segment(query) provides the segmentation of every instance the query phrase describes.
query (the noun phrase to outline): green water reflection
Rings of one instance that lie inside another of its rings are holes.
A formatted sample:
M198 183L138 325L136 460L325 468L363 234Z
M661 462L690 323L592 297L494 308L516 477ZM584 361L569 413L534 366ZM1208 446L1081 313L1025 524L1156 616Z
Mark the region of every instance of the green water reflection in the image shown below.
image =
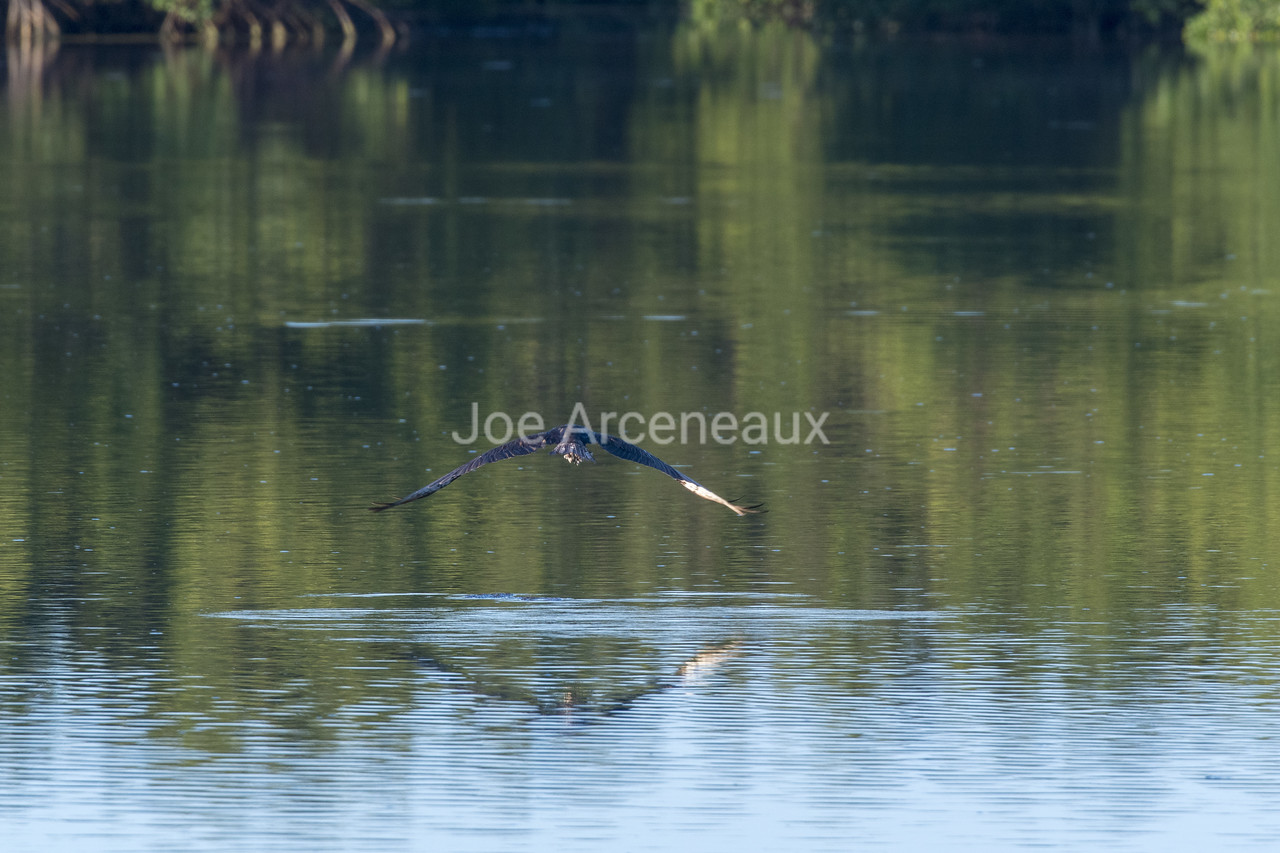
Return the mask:
M39 675L61 648L129 673L140 667L174 679L141 698L165 735L212 753L237 748L235 737L193 721L261 715L307 737L329 737L315 721L377 695L389 716L415 704L413 655L381 659L360 644L314 643L206 614L288 606L315 594L508 592L610 600L668 591L789 592L835 608L951 611L964 638L996 631L1032 640L1003 665L1018 680L1065 656L1096 675L1136 637L1167 629L1173 607L1184 635L1215 637L1214 653L1228 669L1276 642L1274 620L1234 618L1280 609L1274 540L1280 433L1280 256L1280 118L1275 55L1218 58L959 45L846 47L780 28L723 33L691 26L636 35L548 31L531 38L440 38L404 55L335 72L298 58L233 64L198 53L63 51L30 87L12 68L0 141L6 193L0 194L0 625L6 648L0 672ZM375 517L366 505L416 488L469 456L449 435L467 429L472 406L561 423L578 401L590 412L828 413L825 443L646 445L722 495L765 502L770 513L742 519L614 458L576 470L542 455L486 468L427 501ZM820 632L806 654L835 668L860 652L839 632ZM1069 642L1042 638L1047 619L1081 621ZM532 654L522 645L489 656L491 670ZM609 649L576 650L569 669ZM1274 674L1258 673L1258 690L1274 695Z

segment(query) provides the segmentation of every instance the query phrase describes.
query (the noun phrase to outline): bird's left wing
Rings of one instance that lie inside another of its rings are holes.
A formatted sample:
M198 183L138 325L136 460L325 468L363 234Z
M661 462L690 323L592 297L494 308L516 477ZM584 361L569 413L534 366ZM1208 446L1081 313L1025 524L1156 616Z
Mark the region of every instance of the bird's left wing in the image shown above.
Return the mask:
M653 468L675 479L684 487L698 496L725 506L740 516L759 511L756 507L744 507L726 500L640 447L613 436L601 433L594 433L593 440L608 452L620 458Z

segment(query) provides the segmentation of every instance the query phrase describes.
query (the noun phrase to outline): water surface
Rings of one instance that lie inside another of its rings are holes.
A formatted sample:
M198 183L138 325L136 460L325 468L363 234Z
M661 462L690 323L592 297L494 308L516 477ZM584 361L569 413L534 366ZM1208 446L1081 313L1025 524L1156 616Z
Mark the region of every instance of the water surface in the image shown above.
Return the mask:
M1275 753L1280 586L1273 532L1280 348L1271 336L1280 262L1265 235L1280 231L1274 56L1200 58L1047 45L848 45L778 28L725 32L704 24L593 29L562 21L550 27L440 31L389 58L269 57L63 49L46 68L7 67L0 240L0 817L18 849L490 850L551 844L568 849L1270 849L1280 835L1280 767ZM578 403L590 418L635 412L640 444L720 494L769 509L740 519L655 472L603 454L577 469L542 453L482 468L427 500L375 516L367 505L417 488L490 446L460 443L474 412L563 423ZM716 415L767 419L764 434L710 429Z

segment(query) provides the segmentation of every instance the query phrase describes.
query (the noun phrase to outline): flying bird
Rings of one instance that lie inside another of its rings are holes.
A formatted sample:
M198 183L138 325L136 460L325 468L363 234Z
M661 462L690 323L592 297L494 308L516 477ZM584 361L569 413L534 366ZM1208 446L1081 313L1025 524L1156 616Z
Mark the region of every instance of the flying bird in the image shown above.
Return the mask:
M429 484L406 496L390 502L374 504L370 509L378 512L432 495L460 477L489 463L529 454L547 446L552 446L551 454L563 456L569 462L577 464L585 460L594 462L594 458L586 447L587 442L597 444L614 456L653 468L677 480L681 485L701 498L723 505L739 516L759 511L758 506L744 507L726 500L641 448L619 438L574 425L563 425L526 437L520 437L483 453Z

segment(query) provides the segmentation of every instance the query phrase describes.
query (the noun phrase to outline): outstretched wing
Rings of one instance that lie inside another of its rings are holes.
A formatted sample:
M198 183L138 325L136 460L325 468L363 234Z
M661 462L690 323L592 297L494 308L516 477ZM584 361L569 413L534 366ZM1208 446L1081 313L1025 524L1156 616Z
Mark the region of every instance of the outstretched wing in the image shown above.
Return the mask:
M519 437L505 444L495 447L471 460L409 495L390 502L375 504L369 508L375 513L416 500L430 496L462 476L492 462L530 454L551 443L557 443L564 428L556 428L545 432L527 437Z
M757 507L746 507L731 503L641 448L614 436L595 432L593 440L608 452L620 458L653 468L675 479L684 487L698 496L725 506L740 516L758 511Z

